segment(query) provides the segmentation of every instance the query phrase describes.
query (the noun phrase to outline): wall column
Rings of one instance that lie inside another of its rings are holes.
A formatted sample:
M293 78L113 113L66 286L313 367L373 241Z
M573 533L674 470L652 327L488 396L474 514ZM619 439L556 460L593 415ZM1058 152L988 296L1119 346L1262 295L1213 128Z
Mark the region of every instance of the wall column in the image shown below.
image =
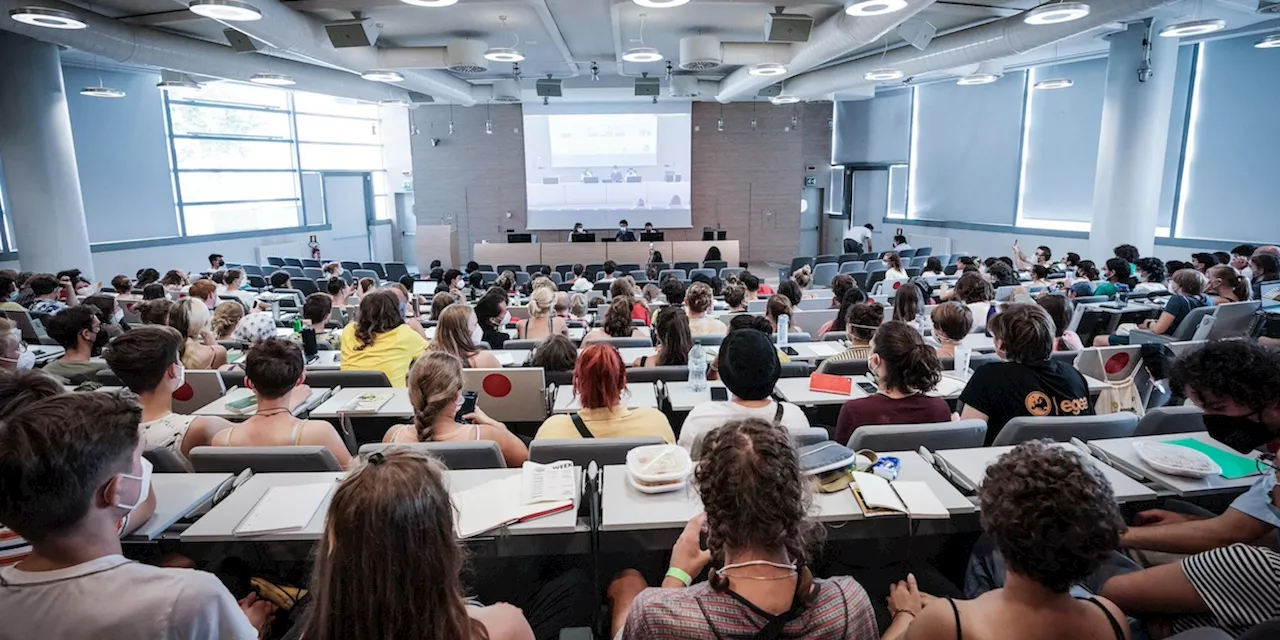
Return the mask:
M0 59L11 62L0 66L0 140L0 161L4 165L5 187L14 238L22 270L55 273L64 269L80 268L87 279L93 279L93 269L66 95L57 46L10 33L0 32Z
M1151 65L1154 75L1141 83L1138 71L1144 60L1144 40L1148 34L1148 22L1130 24L1127 30L1110 36L1110 50L1094 199L1094 210L1090 239L1090 257L1100 263L1113 255L1113 247L1122 244L1134 244L1144 256L1152 254L1160 199L1177 61L1178 39L1156 37L1161 25L1158 21L1151 29Z

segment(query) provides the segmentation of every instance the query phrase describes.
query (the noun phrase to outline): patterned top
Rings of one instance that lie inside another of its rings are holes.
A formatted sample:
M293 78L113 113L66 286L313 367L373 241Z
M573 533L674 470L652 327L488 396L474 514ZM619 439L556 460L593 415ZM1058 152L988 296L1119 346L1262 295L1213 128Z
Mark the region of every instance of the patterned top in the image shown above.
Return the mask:
M818 372L823 373L828 371L827 363L833 363L857 360L867 360L871 354L871 345L865 345L863 346L853 346L840 354L829 358L822 363L818 368Z
M706 582L682 589L646 588L634 602L621 635L624 640L671 640L689 638L719 638L725 640L752 638L766 625L767 619L743 604L729 594L713 591ZM847 577L837 577L826 580L814 579L814 585L820 587L815 601L802 615L784 626L781 638L804 638L810 640L877 640L879 636L874 611L866 593L854 579Z
M53 315L62 310L68 308L66 304L58 300L39 299L32 303L29 310L32 313Z
M186 434L192 423L199 416L170 413L163 417L155 420L140 423L148 448L156 447L169 449L180 456L183 456L181 446Z

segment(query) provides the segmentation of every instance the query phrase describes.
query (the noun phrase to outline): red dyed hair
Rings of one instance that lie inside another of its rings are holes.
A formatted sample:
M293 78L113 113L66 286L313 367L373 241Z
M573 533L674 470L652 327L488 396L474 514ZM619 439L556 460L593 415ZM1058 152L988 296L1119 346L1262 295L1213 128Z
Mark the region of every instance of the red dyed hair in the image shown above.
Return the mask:
M620 401L622 391L626 389L626 368L618 351L613 345L605 343L597 343L589 346L579 355L575 369L574 388L582 407L586 409L608 408L617 405Z

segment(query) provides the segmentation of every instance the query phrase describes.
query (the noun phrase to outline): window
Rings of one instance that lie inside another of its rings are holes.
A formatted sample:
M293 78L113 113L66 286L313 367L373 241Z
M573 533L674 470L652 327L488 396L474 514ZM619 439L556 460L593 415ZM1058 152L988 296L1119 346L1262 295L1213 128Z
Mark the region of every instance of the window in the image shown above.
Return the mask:
M11 221L6 206L7 202L3 187L3 173L0 171L0 219L3 219L3 229L0 229L3 233L3 242L0 246L0 250L7 252L15 251Z
M894 165L889 168L888 175L889 184L888 191L888 201L886 209L886 218L903 219L907 218L909 185L909 165L903 164L901 165Z

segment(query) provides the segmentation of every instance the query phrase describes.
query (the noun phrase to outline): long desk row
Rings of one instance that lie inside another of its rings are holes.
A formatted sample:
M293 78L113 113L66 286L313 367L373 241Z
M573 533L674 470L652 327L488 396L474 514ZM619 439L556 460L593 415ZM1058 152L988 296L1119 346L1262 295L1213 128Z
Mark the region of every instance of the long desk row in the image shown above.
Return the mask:
M703 262L710 247L719 248L722 260L735 267L740 263L740 249L738 240L718 241L666 241L650 243L644 242L552 243L508 244L474 244L473 249L473 260L482 264L516 264L520 265L543 264L553 266L560 264L580 264L602 263L609 260L619 263L647 264L650 260L651 250L661 253L664 262Z

